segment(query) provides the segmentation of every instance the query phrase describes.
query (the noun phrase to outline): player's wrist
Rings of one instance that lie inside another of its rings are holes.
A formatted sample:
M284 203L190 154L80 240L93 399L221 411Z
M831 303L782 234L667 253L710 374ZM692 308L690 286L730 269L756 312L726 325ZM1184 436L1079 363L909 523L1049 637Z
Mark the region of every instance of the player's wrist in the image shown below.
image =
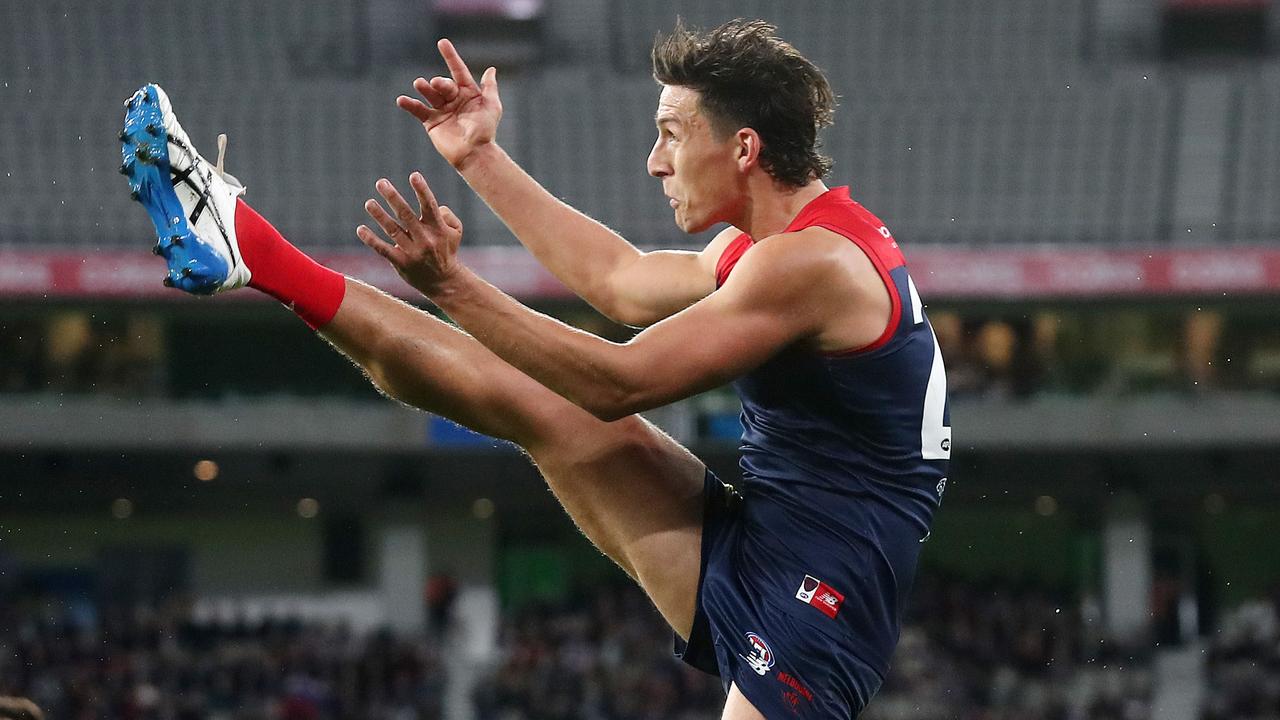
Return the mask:
M503 155L503 151L495 140L488 140L474 146L465 154L452 163L455 170L464 176L472 172L481 171Z
M474 283L480 279L469 268L457 262L448 272L439 274L432 278L429 282L417 283L417 288L426 297L443 310L449 312L450 307L462 302L474 289Z

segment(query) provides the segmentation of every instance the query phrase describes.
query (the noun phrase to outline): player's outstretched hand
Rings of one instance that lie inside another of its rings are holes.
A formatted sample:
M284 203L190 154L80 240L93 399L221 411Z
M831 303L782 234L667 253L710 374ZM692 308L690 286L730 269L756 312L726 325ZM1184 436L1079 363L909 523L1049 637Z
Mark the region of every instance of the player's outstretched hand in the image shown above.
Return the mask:
M413 172L408 179L418 198L419 210L415 212L391 182L383 177L374 186L393 212L388 213L378 201L369 198L364 208L387 236L385 240L364 224L357 227L357 235L364 244L387 260L410 285L430 297L461 269L457 254L463 232L462 223L448 207L438 205L422 173Z
M421 121L436 150L455 168L459 168L477 147L493 142L502 112L496 80L496 68L490 67L484 72L480 84L476 83L467 66L449 40L441 39L438 43L438 48L451 74L450 78L437 76L428 80L419 76L412 85L425 101L404 95L397 97L397 105Z

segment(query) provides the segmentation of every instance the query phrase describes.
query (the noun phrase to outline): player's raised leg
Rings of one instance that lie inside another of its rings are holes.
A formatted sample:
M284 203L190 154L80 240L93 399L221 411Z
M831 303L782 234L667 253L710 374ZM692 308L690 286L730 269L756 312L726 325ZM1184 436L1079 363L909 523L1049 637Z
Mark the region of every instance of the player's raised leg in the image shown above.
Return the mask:
M736 683L731 686L725 706L723 710L721 720L766 720L765 716L749 702Z
M675 630L686 636L691 627L700 565L701 524L705 466L684 448L637 415L607 424L505 363L473 338L425 313L354 280L347 280L346 296L332 321L321 328L321 334L363 368L377 387L396 399L447 417L480 432L513 441L529 453L556 497L590 540L637 580Z
M381 390L404 402L450 418L480 432L513 441L529 452L551 489L584 533L640 583L675 630L686 637L692 624L699 570L704 466L683 447L636 415L607 424L500 360L472 337L420 310L319 265L288 243L270 224L240 199L241 185L198 154L176 120L166 96L157 86L147 85L129 100L121 151L133 194L147 209L159 236L156 251L170 265L165 283L198 295L221 292L249 285L279 299L361 367Z

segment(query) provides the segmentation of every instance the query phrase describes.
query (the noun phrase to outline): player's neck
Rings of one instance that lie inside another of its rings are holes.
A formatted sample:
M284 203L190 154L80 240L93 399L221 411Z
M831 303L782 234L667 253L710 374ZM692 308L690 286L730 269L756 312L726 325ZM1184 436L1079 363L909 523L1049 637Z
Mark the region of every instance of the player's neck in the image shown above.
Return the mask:
M780 233L791 223L804 207L829 189L821 180L815 180L802 187L781 189L771 178L764 178L758 187L753 187L743 210L742 222L733 224L747 233L756 241Z

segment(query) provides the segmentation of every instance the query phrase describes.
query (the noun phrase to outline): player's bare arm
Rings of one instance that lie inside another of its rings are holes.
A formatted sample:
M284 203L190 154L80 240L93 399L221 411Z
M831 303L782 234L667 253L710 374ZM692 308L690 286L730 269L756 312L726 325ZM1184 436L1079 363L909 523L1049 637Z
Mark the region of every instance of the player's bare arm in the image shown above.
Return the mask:
M887 296L882 313L876 302L860 302L858 276L876 278L867 258L849 250L850 243L820 228L773 236L753 247L721 289L621 345L580 331L530 309L479 278L457 260L462 226L448 209L438 208L424 177L416 173L409 179L421 207L416 213L388 181L379 181L378 190L396 216L371 199L365 206L391 242L385 241L364 225L357 231L362 241L394 265L401 275L500 357L558 393L603 419L614 419L659 406L723 384L757 366L789 345L802 342L821 352L869 343L883 330L888 313ZM866 268L855 265L860 256Z
M495 68L487 69L478 84L450 41L441 39L438 46L452 77L417 78L413 86L423 99L400 96L396 104L421 121L435 148L462 176L536 258L573 291L611 319L633 326L646 326L683 309L714 290L714 263L728 238L714 242L702 253L675 251L643 252L612 230L557 199L518 166L497 143L496 136L502 113Z

